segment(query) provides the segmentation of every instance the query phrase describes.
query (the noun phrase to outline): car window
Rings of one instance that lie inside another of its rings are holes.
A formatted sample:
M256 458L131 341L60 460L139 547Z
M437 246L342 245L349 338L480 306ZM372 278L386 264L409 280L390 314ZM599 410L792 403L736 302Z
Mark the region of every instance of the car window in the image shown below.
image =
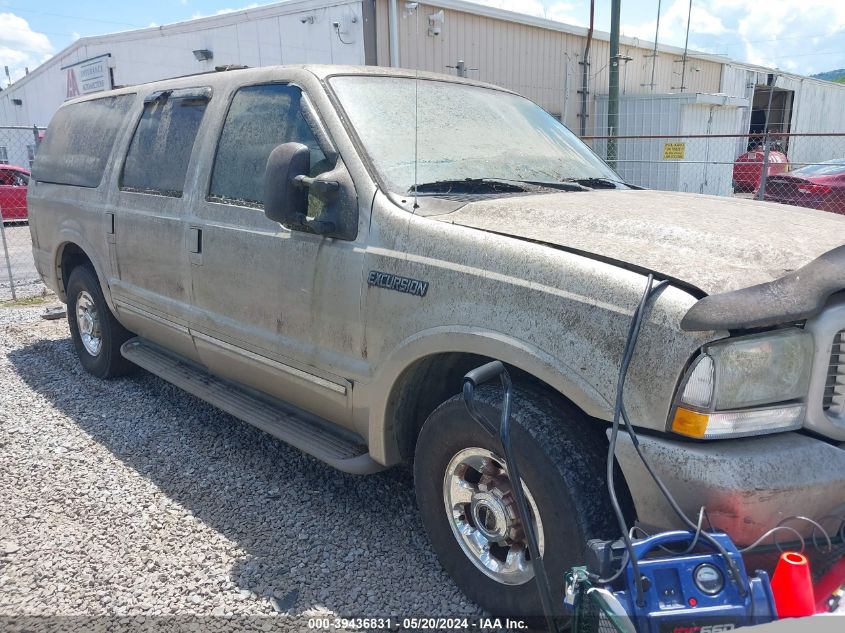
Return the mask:
M209 199L216 202L224 202L259 207L263 207L263 181L266 163L271 152L277 145L287 142L299 142L309 147L311 154L311 176L322 173L332 168L334 161L327 158L305 117L301 105L303 94L298 87L285 84L269 84L241 88L235 95L230 106L219 141L209 189Z
M837 160L818 164L808 165L795 170L791 173L798 175L824 176L833 175L840 173L845 173L845 161Z
M208 102L208 95L198 95L194 93L184 96L162 93L145 102L144 110L134 134L126 157L121 180L121 189L139 192L177 197L181 197L193 145Z
M53 117L34 159L33 172L35 179L44 182L86 187L98 187L101 181L118 132L124 123L126 114L135 98L134 93L96 99L63 106Z
M19 187L27 186L29 182L29 176L22 172L13 172L12 175L10 184L14 186L21 186Z

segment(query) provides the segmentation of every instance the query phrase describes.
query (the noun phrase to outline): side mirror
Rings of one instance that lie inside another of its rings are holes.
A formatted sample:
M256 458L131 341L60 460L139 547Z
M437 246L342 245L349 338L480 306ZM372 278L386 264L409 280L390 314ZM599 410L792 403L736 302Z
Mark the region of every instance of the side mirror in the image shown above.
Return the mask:
M270 219L285 225L300 224L305 217L308 205L308 190L297 183L297 177L306 177L310 168L310 150L303 144L291 142L282 144L274 148L267 160L264 178L264 193L265 215Z
M358 232L358 201L353 181L342 160L337 157L333 168L313 178L307 175L310 169L310 151L304 144L290 142L279 145L271 152L266 165L264 181L265 214L267 218L280 223L290 229L313 233L336 239L355 240Z

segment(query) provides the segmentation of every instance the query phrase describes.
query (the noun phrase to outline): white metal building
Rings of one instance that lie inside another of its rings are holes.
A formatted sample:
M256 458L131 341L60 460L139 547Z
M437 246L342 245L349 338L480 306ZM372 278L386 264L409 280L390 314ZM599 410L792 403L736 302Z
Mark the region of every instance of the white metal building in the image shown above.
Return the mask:
M202 72L229 65L261 66L278 64L325 63L394 65L438 72L452 72L461 60L468 76L507 87L528 96L576 131L599 134L606 132L596 112L598 98L608 91L609 34L594 32L585 87L582 78L587 29L457 0L428 0L424 3L395 0L291 0L281 3L173 24L78 40L0 94L0 125L45 125L64 100L75 95L174 76ZM721 57L660 46L656 58L651 43L622 37L620 51L624 59L619 77L622 95L715 94L741 99L735 132L745 134L753 124L755 112L768 105L770 91L779 130L793 132L845 130L845 86L737 62Z

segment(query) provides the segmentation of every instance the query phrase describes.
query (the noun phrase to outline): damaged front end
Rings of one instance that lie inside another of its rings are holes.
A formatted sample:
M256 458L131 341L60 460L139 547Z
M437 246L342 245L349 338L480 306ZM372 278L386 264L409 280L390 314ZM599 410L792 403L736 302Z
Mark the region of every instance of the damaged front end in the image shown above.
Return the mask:
M685 331L729 331L731 336L706 344L692 360L679 385L666 427L671 435L642 437L642 450L687 513L695 515L703 504L713 525L728 532L738 544L749 544L778 523L797 515L815 520L835 534L845 520L845 245L829 251L808 264L774 281L707 297L694 304L680 323ZM660 524L675 525L671 510L653 489L632 445L622 437L616 453L640 515Z

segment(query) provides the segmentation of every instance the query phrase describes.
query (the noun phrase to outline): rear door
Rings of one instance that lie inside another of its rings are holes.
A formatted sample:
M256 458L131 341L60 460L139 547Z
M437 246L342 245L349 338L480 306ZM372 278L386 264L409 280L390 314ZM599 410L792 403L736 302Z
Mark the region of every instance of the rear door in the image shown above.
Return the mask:
M128 148L115 196L112 233L119 280L112 289L115 305L125 325L140 335L162 344L188 357L196 357L188 328L188 319L191 300L191 282L188 267L186 177L194 167L193 147L200 130L211 95L210 87L153 92L145 97L143 111Z

